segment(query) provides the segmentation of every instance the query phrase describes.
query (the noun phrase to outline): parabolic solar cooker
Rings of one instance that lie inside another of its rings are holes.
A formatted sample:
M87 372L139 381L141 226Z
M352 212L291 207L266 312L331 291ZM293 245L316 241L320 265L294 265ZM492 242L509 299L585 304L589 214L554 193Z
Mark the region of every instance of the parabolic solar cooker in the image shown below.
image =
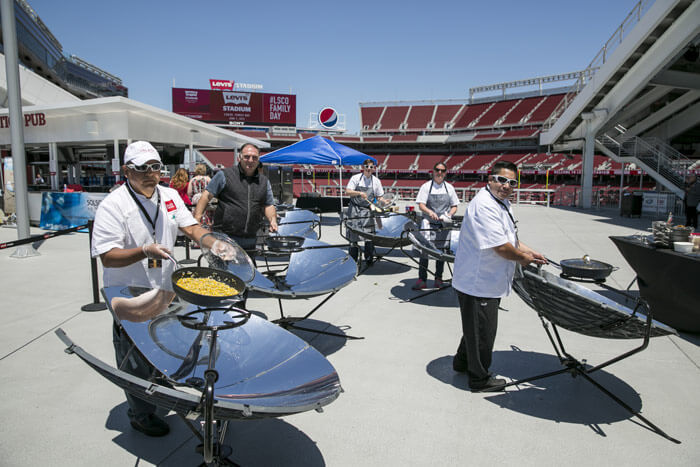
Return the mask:
M221 444L230 419L255 419L288 415L311 410L319 411L338 397L341 391L338 374L325 357L303 340L276 325L237 307L240 302L240 295L254 278L255 269L243 250L222 234L212 234L218 240L228 242L236 253L225 260L218 257L202 244L202 256L209 261L209 267L182 268L175 271L172 280L155 287L145 284L136 284L103 288L103 294L115 319L133 344L132 351L140 354L153 368L152 377L147 380L133 376L94 357L78 346L60 329L56 332L67 346L66 352L77 355L100 374L132 395L177 413L200 438L205 464L225 463L231 450ZM208 296L206 292L190 292L177 285L178 279L186 276L213 278L234 287L238 293L219 297ZM202 430L199 423L193 424L198 419L203 420Z

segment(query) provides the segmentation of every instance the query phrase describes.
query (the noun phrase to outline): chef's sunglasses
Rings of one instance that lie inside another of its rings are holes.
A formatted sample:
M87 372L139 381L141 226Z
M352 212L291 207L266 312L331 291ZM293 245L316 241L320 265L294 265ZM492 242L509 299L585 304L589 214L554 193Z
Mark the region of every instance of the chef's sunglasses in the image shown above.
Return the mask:
M362 167L369 169L375 168L374 167L374 165L365 165Z
M514 179L510 179L506 177L499 175L492 175L493 179L500 184L509 184L511 188L512 186L513 188L518 185L518 181Z
M162 163L158 162L154 163L140 165L128 164L127 167L137 172L143 173L149 171L156 172L160 172L164 167Z

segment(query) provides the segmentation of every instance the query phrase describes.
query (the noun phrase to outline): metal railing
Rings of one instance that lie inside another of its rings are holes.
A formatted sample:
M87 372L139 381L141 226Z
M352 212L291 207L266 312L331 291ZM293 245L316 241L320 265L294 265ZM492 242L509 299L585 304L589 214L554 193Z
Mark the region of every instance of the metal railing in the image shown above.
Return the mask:
M592 194L592 206L596 209L621 209L621 194L652 193L658 198L665 198L659 202L655 203L655 210L644 209L641 215L659 218L667 216L669 211L673 212L674 216L682 216L684 212L684 203L672 193L662 192L646 189L626 187L605 186L607 187L593 187ZM569 185L560 186L555 189L516 189L510 199L513 204L520 205L524 204L565 207L581 207L582 198L581 193L582 187ZM398 200L406 202L414 202L420 187L393 187L389 190L398 194ZM461 203L470 202L481 188L455 188ZM316 185L316 191L322 196L339 197L339 187L328 185Z
M683 191L690 167L694 162L658 138L641 138L634 136L618 141L607 135L603 135L596 140L619 157L633 158L642 163L665 180L658 180L669 183Z
M547 120L543 123L543 131L547 131L551 128L590 80L590 79L600 68L633 28L641 19L644 14L654 2L654 0L640 0L631 11L589 64L587 68L582 71L578 79L557 106Z

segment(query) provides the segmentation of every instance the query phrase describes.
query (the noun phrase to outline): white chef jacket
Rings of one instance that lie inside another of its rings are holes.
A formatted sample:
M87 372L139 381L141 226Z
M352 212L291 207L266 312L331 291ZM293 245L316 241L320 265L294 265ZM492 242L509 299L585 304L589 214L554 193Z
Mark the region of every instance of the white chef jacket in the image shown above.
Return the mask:
M454 288L463 293L482 298L497 298L506 296L510 293L516 262L500 257L493 248L509 242L517 248L517 239L515 225L508 214L511 210L510 201L503 200L505 207L496 201L486 188L482 188L468 205L460 231L459 242L456 254L452 284Z
M115 248L126 249L135 248L155 242L173 250L179 228L197 224L176 190L160 186L157 187L160 197L159 207L155 205L156 198L155 194L150 199L140 194L135 194L153 220L157 209L161 209L156 223L155 240L152 227L128 191L126 183L110 194L100 203L95 216L92 240L92 256L96 257ZM171 290L170 277L175 266L170 260L163 260L160 268L148 268L147 258L128 266L117 268L104 267L103 281L104 287L117 286L138 286Z

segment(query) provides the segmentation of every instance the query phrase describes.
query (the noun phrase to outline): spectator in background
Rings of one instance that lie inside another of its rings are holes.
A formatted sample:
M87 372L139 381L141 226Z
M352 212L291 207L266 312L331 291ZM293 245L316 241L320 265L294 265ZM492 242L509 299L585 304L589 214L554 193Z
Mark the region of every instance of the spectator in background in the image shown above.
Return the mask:
M201 163L196 165L194 175L190 181L187 188L187 194L191 200L192 204L196 205L203 192L204 192L211 179L207 174L207 166Z
M445 163L439 162L433 166L432 180L423 184L419 191L416 201L423 216L420 227L424 236L430 240L439 248L445 248L445 243L449 241L449 230L442 230L451 225L451 219L457 210L459 200L453 186L444 180L447 169ZM427 288L427 279L428 257L421 257L419 263L419 279L412 288L417 291ZM444 261L436 260L436 266L434 287L439 288L443 287L442 276L444 269Z
M34 182L34 184L38 185L42 185L46 183L43 177L42 176L41 172L37 172Z
M697 207L700 202L700 183L698 183L696 175L692 174L688 176L685 190L686 194L685 196L686 212L686 225L698 229L698 216Z
M176 190L185 204L188 205L192 204L188 195L188 180L189 178L187 172L184 168L179 168L170 182L170 187Z

